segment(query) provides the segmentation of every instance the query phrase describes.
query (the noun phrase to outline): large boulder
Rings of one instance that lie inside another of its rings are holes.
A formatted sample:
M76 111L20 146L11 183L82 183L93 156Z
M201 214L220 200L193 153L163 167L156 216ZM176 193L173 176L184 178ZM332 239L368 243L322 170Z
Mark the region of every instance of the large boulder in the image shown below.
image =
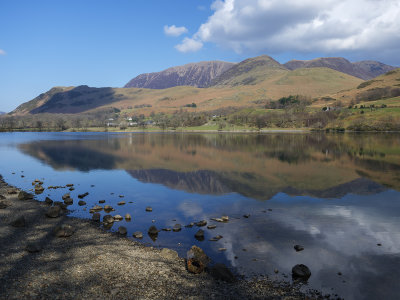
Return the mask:
M202 249L196 246L192 246L190 250L187 253L187 267L188 271L195 274L199 274L203 272L209 263L210 262L210 258L206 255Z

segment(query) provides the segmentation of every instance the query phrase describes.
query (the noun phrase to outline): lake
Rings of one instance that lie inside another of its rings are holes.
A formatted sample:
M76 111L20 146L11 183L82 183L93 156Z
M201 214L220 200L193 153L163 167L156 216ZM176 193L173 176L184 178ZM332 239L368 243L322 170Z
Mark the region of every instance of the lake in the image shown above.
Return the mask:
M112 215L131 213L132 221L115 222L110 230L117 231L119 226L125 226L131 239L134 231L142 231L144 235L140 242L157 247L168 247L174 249L184 258L191 245L198 245L216 262L225 263L237 273L249 278L253 276L268 276L274 279L290 281L292 266L302 263L308 266L312 273L307 286L349 299L398 299L400 292L399 280L400 276L400 135L395 133L379 134L268 133L264 134L127 133L123 134L98 133L0 133L0 173L8 183L28 191L32 188L32 180L41 179L44 187L74 184L75 190L70 192L75 203L69 207L71 217L92 218L89 209L103 200L114 208ZM46 196L59 202L69 188L46 189L35 197L42 202ZM216 229L201 228L206 233L203 241L193 237L200 227L184 227L189 223L205 220ZM171 228L176 224L182 224L181 232L160 231L156 239L147 235L148 228L153 225L159 229ZM78 206L78 194L89 193L84 206ZM229 222L223 223L211 219L229 216ZM296 243L305 247L300 253L293 250ZM152 212L145 212L148 206L152 207ZM220 234L222 238L210 241ZM122 200L126 205L117 205Z

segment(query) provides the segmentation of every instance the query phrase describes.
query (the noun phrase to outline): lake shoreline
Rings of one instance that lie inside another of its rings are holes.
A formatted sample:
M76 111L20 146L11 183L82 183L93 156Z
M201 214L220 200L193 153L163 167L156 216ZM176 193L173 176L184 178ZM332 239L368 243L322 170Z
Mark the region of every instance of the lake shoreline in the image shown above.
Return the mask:
M7 184L0 175L0 227L1 239L0 254L1 258L0 267L0 298L5 299L97 299L101 298L110 299L117 297L121 299L133 298L148 299L176 299L183 298L208 299L212 298L247 299L263 299L269 297L289 297L286 299L303 299L307 296L299 291L299 287L285 282L273 281L267 278L248 280L238 279L233 283L223 282L212 277L208 272L199 275L189 274L185 267L185 260L171 250L162 250L146 246L115 233L103 230L93 221L69 217L65 213L57 218L46 218L46 212L49 208L48 204L32 199L18 200L19 189ZM53 231L66 224L72 227L72 235L68 237L56 237ZM9 225L22 216L25 219L21 227ZM316 294L307 298L318 298Z

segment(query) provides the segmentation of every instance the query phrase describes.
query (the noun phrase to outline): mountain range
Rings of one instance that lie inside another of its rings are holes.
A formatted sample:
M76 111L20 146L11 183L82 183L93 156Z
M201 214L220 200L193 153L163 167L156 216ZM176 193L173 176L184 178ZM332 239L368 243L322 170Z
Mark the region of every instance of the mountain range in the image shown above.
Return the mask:
M360 77L369 78L395 68L372 60L352 63L343 58L321 58L309 61L291 61L285 64L281 64L267 55L257 57L250 58L236 64L215 61L209 62L203 62L174 67L158 73L142 74L132 80L123 88L95 88L86 86L70 87L56 87L17 107L11 114L19 115L45 113L83 113L104 110L116 109L127 114L149 114L153 111L158 112L172 112L184 108L190 111L211 111L226 107L246 107L259 105L290 95L302 95L315 99L340 93L344 91L363 91L358 87L365 81ZM392 75L393 80L379 80L379 86L387 84L392 86L397 84L397 75ZM343 99L349 99L357 92L347 92ZM196 103L196 108L188 108L192 103Z

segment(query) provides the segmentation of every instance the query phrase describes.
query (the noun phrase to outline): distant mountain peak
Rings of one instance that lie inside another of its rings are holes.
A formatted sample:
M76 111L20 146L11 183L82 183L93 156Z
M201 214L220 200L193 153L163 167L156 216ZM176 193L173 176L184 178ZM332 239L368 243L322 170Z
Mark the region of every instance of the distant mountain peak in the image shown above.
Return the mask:
M322 57L310 60L292 60L284 64L288 69L293 70L301 68L306 68L325 67L329 68L360 78L364 80L368 80L376 77L396 68L376 61L362 61L353 63L346 59L342 57Z
M139 88L162 89L178 86L193 86L202 88L208 86L214 78L218 76L236 64L233 63L220 61L203 61L196 63L191 63L179 66L169 68L160 72L149 73L141 74L130 81L123 87L128 88Z

